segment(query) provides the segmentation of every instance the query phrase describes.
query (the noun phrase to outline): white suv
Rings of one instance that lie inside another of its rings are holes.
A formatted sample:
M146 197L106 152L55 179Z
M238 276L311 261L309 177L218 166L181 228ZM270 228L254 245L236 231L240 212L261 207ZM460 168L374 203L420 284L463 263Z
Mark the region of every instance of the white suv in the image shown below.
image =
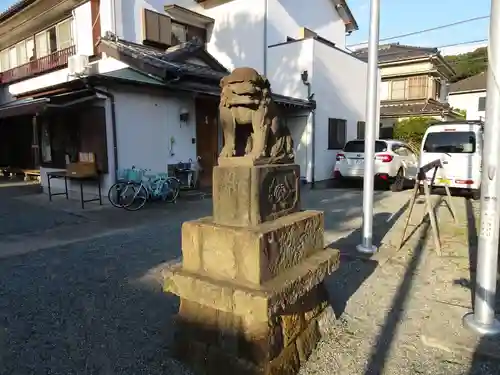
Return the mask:
M375 162L374 171L376 182L383 182L389 184L392 191L401 191L404 187L406 181L415 179L418 169L418 157L411 150L406 143L395 140L375 140ZM364 175L364 140L357 139L347 142L342 151L337 154L334 170L334 179L338 182L348 179L362 179Z

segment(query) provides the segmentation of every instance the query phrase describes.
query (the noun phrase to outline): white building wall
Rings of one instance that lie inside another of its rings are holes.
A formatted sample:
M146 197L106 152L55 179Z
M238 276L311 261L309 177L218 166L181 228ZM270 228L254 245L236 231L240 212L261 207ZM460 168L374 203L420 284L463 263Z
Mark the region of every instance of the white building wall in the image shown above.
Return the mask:
M336 44L337 47L345 49L345 27L344 23L335 9L332 0L309 0L306 5L304 2L295 0L268 0L268 45L278 44L286 41L287 37L300 38L300 28L305 27L313 31L322 37Z
M333 42L340 48L345 48L345 26L330 0L310 0L307 6L296 0L234 0L206 9L191 0L176 0L166 3L161 0L124 0L115 2L116 32L121 38L142 44L142 9L146 8L162 13L166 4L176 4L214 19L215 23L208 31L209 40L206 49L222 64L229 69L241 66L249 66L266 73L272 72L270 58L267 58L267 70L263 68L266 60L265 53L265 45L272 45L285 42L287 37L300 38L300 27L307 27L322 37ZM112 15L107 16L105 11L105 18L102 22L101 30L103 35L107 29L112 30ZM263 24L266 17L267 9L267 27Z
M302 99L307 99L308 88L301 80L301 75L303 71L308 71L310 81L313 70L313 51L314 39L308 39L301 41L293 42L270 47L268 50L268 78L274 93Z
M335 118L347 120L346 140L356 139L357 133L357 121L365 121L366 84L367 76L367 64L345 52L314 40L314 52L312 82L312 88L317 103L315 127L316 152L315 161L315 180L319 181L332 178L332 173L335 161L336 155L339 150L328 150L328 118Z
M118 169L134 167L151 169L155 173L167 171L167 165L182 162L187 162L190 158L195 161L196 155L196 144L191 143L196 136L194 101L190 96L183 97L179 96L171 97L153 93L126 91L115 91L117 131ZM179 117L181 108L187 108L190 114L187 124L181 124ZM173 139L173 146L170 145Z
M117 23L123 26L121 30L117 27L118 35L127 40L142 44L142 12L144 8L163 13L165 5L176 4L215 19L215 24L208 32L209 39L207 49L219 62L229 69L240 66L250 66L260 71L264 70L264 21L265 0L235 0L227 3L221 4L209 9L205 9L191 0L181 0L166 2L162 0L123 0L117 2L121 8L117 13L117 17L121 17L121 23L117 18Z
M196 129L194 113L194 100L189 96L182 97L178 96L172 97L145 91L136 91L125 89L111 91L115 99L116 130L118 165L115 165L114 156L113 129L110 99L102 100L96 104L106 108L106 123L108 166L109 173L104 175L101 188L103 196L107 195L108 190L114 182L115 170L120 169L135 167L150 169L152 173L167 172L167 164L174 164L196 159L196 144L191 142L196 136ZM54 179L50 181L54 192L64 190L64 180ZM46 173L55 169L41 167L41 184L46 189L48 185ZM187 124L181 124L179 117L181 109L187 109L190 114ZM79 193L79 183L68 181L68 186L71 193ZM87 184L83 186L85 194L97 194L96 188Z
M467 111L466 116L466 120L474 120L485 119L485 111L478 111L478 103L480 98L486 96L486 91L480 91L482 92L458 93L450 93L448 96L448 102L453 108Z

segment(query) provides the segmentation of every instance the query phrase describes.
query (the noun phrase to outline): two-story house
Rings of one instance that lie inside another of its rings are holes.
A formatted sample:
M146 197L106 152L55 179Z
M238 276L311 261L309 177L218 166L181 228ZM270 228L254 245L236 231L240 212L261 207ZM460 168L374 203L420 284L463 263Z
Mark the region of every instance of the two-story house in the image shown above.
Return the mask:
M301 165L304 178L311 182L329 178L336 154L346 140L355 137L357 123L364 120L366 73L366 64L345 50L345 36L358 28L345 0L314 0L305 8L293 0L235 0L231 1L195 0L168 1L110 0L22 0L0 15L0 64L1 75L0 140L17 140L0 164L41 170L42 185L46 183L45 172L54 168L63 168L68 161L77 158L78 152L94 152L103 176L103 193L114 182L116 170L134 165L162 173L172 165L200 158L203 185L211 185L211 171L223 142L217 120L221 78L234 67L251 66L265 74L271 81L275 100L282 110L282 116L292 131L296 144L297 162Z
M401 119L412 117L431 117L440 120L459 118L460 114L454 110L447 102L447 88L449 80L454 74L454 70L444 59L437 48L418 47L394 43L379 46L379 67L382 81L379 88L380 102L380 116L381 122L380 137L391 138L393 132L394 124ZM368 49L359 49L354 53L360 58L367 59Z
M478 74L456 82L450 85L448 96L448 102L453 108L465 111L467 120L485 120L486 112L487 75L485 71Z

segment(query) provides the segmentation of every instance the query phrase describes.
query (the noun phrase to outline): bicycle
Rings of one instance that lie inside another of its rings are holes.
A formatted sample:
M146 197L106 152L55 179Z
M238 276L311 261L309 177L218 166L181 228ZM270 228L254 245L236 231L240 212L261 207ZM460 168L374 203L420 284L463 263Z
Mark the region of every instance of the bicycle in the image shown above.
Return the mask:
M169 177L166 173L163 173L152 176L147 176L144 174L140 184L132 184L133 188L135 191L132 201L122 206L125 209L129 211L136 211L140 209L150 200L161 200L170 203L175 202L180 192L180 181L174 177ZM142 170L145 172L150 170Z
M143 180L144 170L138 169L134 166L131 167L133 168L120 170L117 171L117 182L111 186L108 192L108 200L110 201L111 205L117 208L122 208L133 203L133 200L136 194L136 186Z

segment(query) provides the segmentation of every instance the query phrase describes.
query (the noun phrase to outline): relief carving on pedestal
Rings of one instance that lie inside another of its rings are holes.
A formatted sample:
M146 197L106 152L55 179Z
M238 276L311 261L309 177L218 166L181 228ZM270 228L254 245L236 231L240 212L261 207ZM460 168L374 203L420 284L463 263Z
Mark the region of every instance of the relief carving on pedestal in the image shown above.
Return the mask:
M299 178L297 169L292 168L281 167L269 171L262 179L260 197L261 215L262 221L272 220L278 217L283 216L295 210L298 204L299 196Z

